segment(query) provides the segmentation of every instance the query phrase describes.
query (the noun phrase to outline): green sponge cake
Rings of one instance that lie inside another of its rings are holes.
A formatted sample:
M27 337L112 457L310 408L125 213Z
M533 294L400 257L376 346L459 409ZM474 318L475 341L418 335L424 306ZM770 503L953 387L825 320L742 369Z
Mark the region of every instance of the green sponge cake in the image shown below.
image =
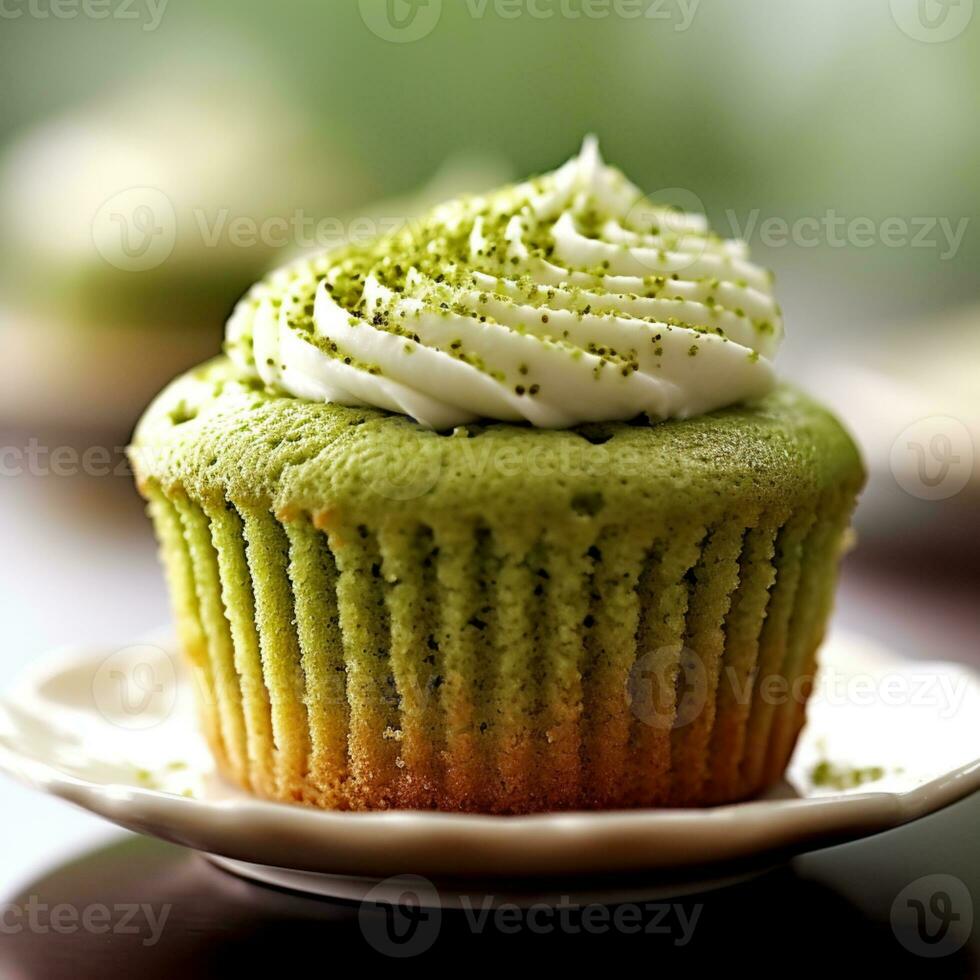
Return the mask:
M711 236L699 218L652 206L587 143L581 154L552 174L481 197L452 202L383 239L305 260L273 275L242 300L229 323L227 353L172 383L144 415L130 452L161 543L182 642L196 676L205 733L226 776L262 796L332 808L367 809L406 807L515 813L556 809L708 804L749 797L781 778L800 729L834 589L838 558L863 471L855 448L836 420L803 395L773 381L771 359L782 332L768 276L748 261L743 245Z

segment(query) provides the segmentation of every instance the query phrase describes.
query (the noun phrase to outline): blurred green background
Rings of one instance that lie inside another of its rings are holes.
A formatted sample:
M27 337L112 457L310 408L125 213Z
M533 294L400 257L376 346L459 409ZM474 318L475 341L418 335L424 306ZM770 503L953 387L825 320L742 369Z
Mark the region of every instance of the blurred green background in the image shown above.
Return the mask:
M165 91L188 77L250 81L240 94L247 103L255 89L304 111L361 178L345 203L355 208L369 193L396 194L416 188L449 156L463 149L503 155L518 176L552 167L572 153L587 130L599 133L605 154L646 189L681 186L697 192L720 229L731 232L724 209L794 219L832 210L852 218L970 217L971 224L956 255L941 261L938 248L872 246L868 248L757 248L761 259L795 280L799 266L818 284L823 307L813 321L829 329L864 330L976 297L980 237L975 226L980 197L980 132L976 113L980 88L980 30L974 22L950 41L931 43L908 36L886 0L718 0L617 3L613 0L445 1L418 8L417 25L440 7L437 24L420 40L385 41L366 26L361 7L385 9L385 0L278 2L169 0L155 19L145 0L135 0L126 17L39 18L28 14L28 0L8 0L0 36L0 142L9 143L38 121L94 99L116 98L136 83ZM244 158L230 180L265 181ZM280 145L275 152L287 159L303 147ZM396 14L413 9L407 0L392 0ZM787 296L790 335L795 314Z

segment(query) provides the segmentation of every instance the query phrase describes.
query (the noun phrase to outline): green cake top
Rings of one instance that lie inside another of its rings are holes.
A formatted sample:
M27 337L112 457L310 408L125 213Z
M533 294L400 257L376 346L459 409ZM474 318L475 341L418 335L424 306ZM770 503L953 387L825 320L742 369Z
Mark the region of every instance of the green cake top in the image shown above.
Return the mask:
M480 418L527 422L545 429L609 420L685 418L766 394L774 384L771 362L782 336L781 312L772 295L770 274L750 261L745 243L725 240L709 231L703 216L645 196L617 170L602 163L595 141L588 139L579 155L552 173L479 196L457 199L386 235L295 263L258 284L240 303L228 324L226 350L244 377L258 378L280 392L336 404L385 408L441 430Z
M595 423L568 430L543 430L502 423L472 424L443 435L382 411L308 401L272 392L259 379L243 379L227 358L218 358L177 379L161 394L140 423L131 452L138 479L185 491L199 498L262 504L281 514L331 511L365 520L468 518L498 521L621 521L625 513L640 521L711 521L725 514L741 513L747 524L763 510L779 514L797 502L836 488L853 496L863 479L860 457L847 434L830 414L793 388L781 386L759 401L692 418L659 424Z

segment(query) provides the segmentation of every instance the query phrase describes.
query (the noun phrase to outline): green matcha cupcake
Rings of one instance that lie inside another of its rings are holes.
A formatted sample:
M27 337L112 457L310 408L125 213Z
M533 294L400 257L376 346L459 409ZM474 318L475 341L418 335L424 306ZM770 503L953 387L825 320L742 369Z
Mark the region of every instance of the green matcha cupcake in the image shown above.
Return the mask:
M796 741L833 595L838 557L864 471L852 442L833 417L800 393L774 383L771 362L783 330L768 275L749 262L743 245L711 235L701 218L652 205L587 142L581 154L554 173L480 197L456 200L386 237L294 264L253 288L229 320L225 354L173 382L147 411L136 433L131 457L161 543L183 645L196 676L205 732L224 773L260 796L342 809L407 807L515 813L557 809L706 804L745 798L780 779Z

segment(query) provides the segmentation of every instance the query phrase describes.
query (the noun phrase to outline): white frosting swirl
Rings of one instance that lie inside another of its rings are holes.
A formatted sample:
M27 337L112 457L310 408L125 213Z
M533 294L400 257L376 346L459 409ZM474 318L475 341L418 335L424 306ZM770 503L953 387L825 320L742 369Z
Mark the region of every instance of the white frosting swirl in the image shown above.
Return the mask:
M601 160L591 137L578 156L553 173L482 196L463 198L441 205L419 220L367 245L352 245L285 267L249 291L228 322L226 349L240 369L291 395L355 406L373 406L410 416L438 430L482 418L559 428L594 421L693 416L766 393L774 383L771 361L782 337L781 314L771 294L771 275L748 260L745 243L723 239L708 231L704 217L649 203L637 188Z

